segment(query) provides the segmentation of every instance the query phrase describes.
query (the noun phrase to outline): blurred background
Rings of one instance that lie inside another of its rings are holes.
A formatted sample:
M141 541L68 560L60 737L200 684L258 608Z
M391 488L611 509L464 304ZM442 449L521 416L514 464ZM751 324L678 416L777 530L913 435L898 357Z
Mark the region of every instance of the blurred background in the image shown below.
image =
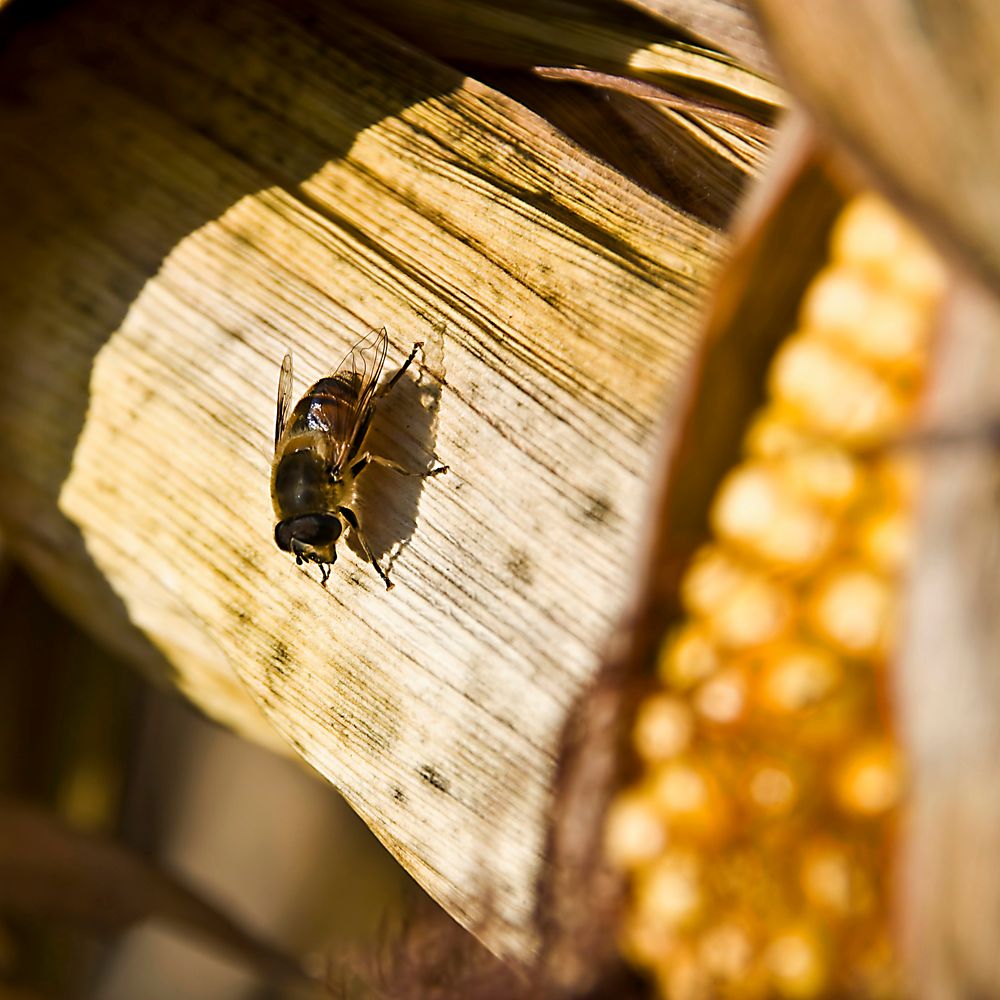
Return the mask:
M5 560L0 583L0 634L3 638L0 704L0 800L34 803L76 830L113 837L169 872L252 934L296 955L315 955L314 970L323 974L327 958L379 937L421 893L329 785L313 777L304 766L234 737L111 656L57 610L22 571ZM137 922L116 940L97 933L102 902L81 897L82 919L64 919L49 912L45 887L0 921L0 997L94 996L111 1000L174 998L259 998L298 994L261 981L243 955L187 927L156 919ZM132 890L108 884L107 892L133 892L141 909L148 887L133 880ZM39 865L60 863L37 841ZM130 879L130 871L111 867L99 878ZM8 868L0 836L0 873Z

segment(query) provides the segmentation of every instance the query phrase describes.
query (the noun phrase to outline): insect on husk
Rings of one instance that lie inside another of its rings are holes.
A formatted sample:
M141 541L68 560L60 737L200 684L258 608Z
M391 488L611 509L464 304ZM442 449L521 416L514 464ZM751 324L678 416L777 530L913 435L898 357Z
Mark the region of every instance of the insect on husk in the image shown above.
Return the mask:
M394 586L372 553L353 505L355 481L371 465L380 465L404 476L426 477L447 472L447 465L420 471L408 470L398 463L364 449L365 439L379 400L394 388L423 344L416 342L402 366L384 385L379 386L388 344L386 329L375 330L356 343L335 371L312 385L291 412L292 384L292 354L284 356L279 380L275 429L275 448L271 480L272 502L278 521L273 532L279 549L294 554L298 566L306 562L318 563L324 587L337 557L336 541L350 530L388 589Z

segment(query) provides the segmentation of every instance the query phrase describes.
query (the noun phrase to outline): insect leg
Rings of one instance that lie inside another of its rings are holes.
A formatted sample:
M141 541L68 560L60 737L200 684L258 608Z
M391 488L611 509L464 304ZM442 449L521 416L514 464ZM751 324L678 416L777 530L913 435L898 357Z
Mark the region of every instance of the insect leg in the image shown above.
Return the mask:
M380 388L375 397L379 398L387 394L399 380L410 365L418 352L423 346L423 342L415 342L409 355L398 371L393 375L391 379Z
M392 470L402 475L417 477L431 477L448 472L449 466L442 466L429 470L421 470L413 471L407 469L400 464L392 460L366 452L350 468L352 476L357 477L369 464L378 465Z
M385 583L388 591L394 586L390 581L388 576L378 563L371 551L362 532L358 517L352 509L342 506L337 508L338 512L343 516L353 530L365 556L372 564L376 571Z

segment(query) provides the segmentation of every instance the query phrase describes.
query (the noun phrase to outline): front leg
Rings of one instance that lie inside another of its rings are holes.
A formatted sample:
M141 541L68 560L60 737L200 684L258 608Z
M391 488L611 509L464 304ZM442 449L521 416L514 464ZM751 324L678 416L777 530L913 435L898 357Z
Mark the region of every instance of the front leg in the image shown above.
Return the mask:
M400 464L384 457L366 452L350 466L351 475L355 478L370 465L378 465L392 470L402 475L413 477L433 477L447 472L449 467L443 465L433 469L413 471L407 469Z
M399 380L415 358L416 354L423 346L423 342L415 342L409 355L401 367L392 377L388 382L378 389L375 398L380 398L388 394Z
M372 564L376 571L385 583L387 590L391 590L394 586L390 581L388 575L381 567L370 550L361 528L358 517L353 510L345 506L337 507L339 512L351 527L366 557Z

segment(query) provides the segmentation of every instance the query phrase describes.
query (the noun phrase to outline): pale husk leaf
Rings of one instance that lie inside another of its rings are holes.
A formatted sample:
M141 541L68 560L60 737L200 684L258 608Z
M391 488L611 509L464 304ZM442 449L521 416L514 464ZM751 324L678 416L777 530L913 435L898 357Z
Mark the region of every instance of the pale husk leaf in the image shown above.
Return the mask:
M996 762L1000 753L1000 628L996 610L1000 601L1000 548L996 438L988 429L995 428L1000 366L1000 306L993 296L966 282L954 291L941 319L931 390L923 420L928 432L952 432L938 444L916 448L922 481L916 554L909 580L902 641L894 683L911 771L911 803L906 833L899 904L907 976L913 996L935 1000L959 996L993 996L1000 987L1000 962L995 945L1000 907L1000 869L995 860L1000 837L1000 797L997 793Z

